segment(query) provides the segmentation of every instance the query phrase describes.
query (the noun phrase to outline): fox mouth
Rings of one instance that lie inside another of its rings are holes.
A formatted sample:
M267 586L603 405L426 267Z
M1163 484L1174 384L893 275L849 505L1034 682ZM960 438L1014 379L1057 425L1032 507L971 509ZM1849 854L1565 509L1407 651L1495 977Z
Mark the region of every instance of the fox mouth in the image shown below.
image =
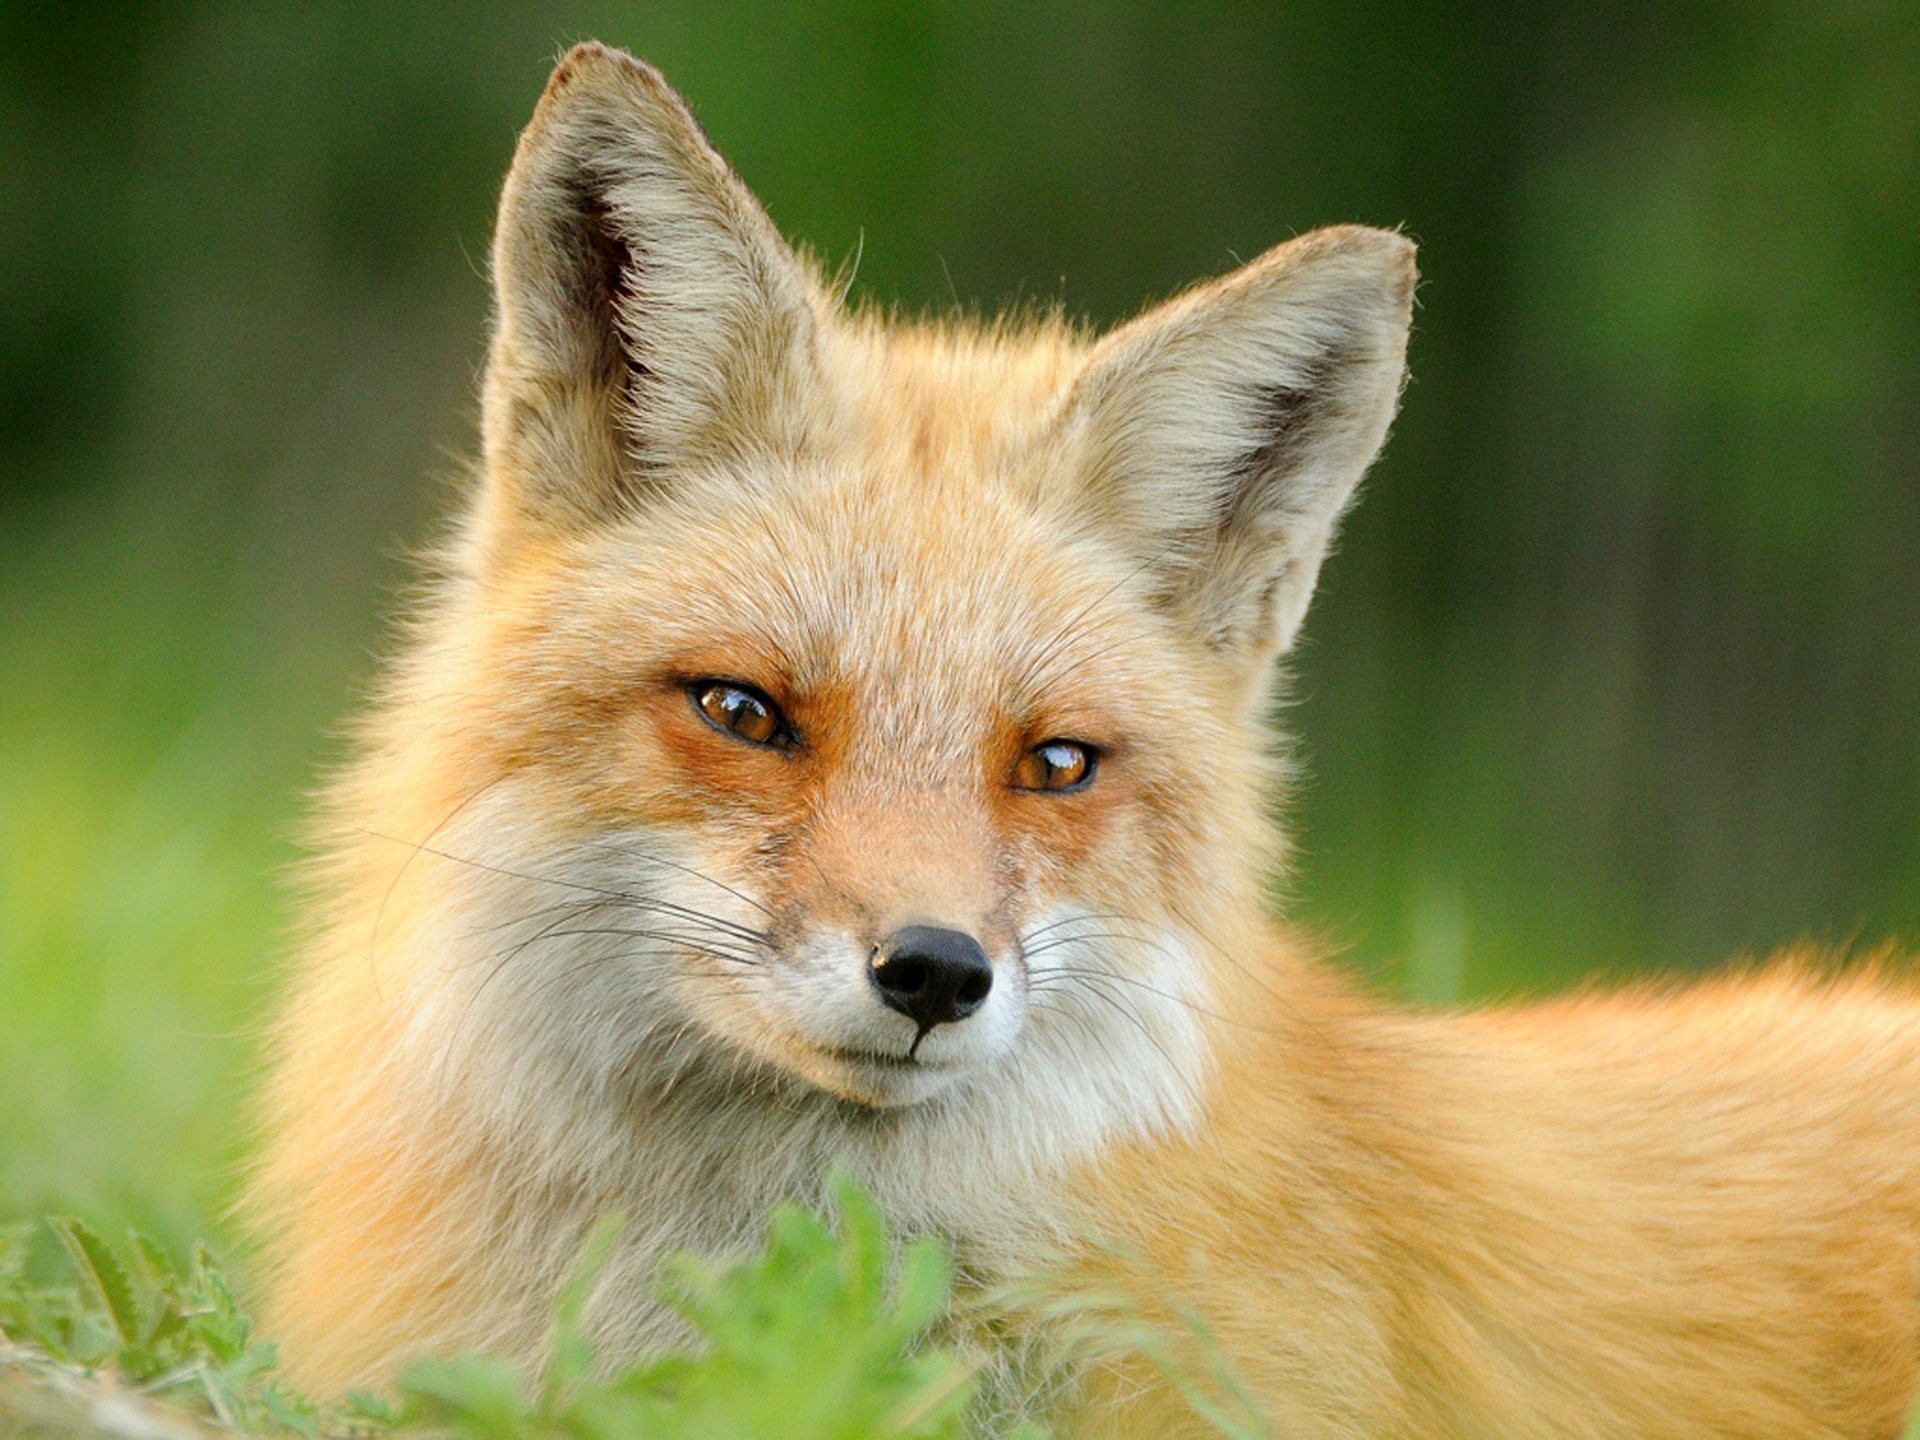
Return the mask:
M798 1059L798 1069L805 1078L828 1093L871 1109L887 1110L916 1105L957 1082L971 1068L966 1062L949 1059L929 1061L904 1052L845 1045L815 1045L808 1046Z
M901 1054L849 1047L823 1047L821 1053L842 1064L901 1070L936 1070L952 1068L944 1063L920 1061L912 1051Z

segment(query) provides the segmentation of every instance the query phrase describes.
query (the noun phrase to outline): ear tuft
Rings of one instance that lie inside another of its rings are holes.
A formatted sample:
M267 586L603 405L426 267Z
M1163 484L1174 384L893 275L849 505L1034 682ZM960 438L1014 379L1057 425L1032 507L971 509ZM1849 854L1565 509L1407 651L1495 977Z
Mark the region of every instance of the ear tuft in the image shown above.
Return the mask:
M729 458L752 446L787 444L798 421L815 319L815 291L807 272L656 69L624 53L591 42L574 47L559 62L520 142L503 192L493 249L497 315L486 386L484 436L495 520L568 528L600 522L645 500L692 461Z
M1386 435L1402 384L1415 274L1413 244L1396 233L1355 226L1320 230L1277 248L1221 280L1196 288L1113 333L1097 347L1068 405L1060 431L1084 506L1153 570L1164 599L1211 648L1258 667L1292 646L1336 524Z

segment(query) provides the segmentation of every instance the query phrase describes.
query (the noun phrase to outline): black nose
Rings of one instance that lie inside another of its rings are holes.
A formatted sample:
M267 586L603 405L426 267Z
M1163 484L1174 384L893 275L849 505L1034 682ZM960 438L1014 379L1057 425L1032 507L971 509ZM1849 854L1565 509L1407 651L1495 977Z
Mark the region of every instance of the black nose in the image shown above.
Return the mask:
M876 948L870 976L883 1002L915 1021L923 1034L937 1025L963 1020L981 1008L993 985L993 971L983 948L971 936L955 930L916 925L902 928Z

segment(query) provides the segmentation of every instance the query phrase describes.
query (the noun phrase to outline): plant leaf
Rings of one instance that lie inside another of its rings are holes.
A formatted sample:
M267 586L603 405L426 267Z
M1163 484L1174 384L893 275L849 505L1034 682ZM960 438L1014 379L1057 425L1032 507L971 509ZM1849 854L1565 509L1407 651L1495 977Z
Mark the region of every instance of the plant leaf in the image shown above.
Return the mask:
M67 1251L78 1274L102 1306L121 1345L130 1349L143 1345L147 1337L146 1319L128 1276L107 1241L81 1219L71 1216L49 1219L49 1225Z

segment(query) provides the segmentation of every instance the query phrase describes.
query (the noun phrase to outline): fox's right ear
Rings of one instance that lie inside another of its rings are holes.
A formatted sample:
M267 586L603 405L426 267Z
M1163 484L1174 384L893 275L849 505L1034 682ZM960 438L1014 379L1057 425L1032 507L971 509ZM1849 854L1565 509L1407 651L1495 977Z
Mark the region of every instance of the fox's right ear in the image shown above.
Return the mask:
M1054 462L1079 477L1079 502L1090 519L1133 550L1165 605L1213 652L1237 664L1249 681L1264 681L1272 658L1293 645L1339 518L1383 441L1403 384L1415 278L1414 246L1397 233L1342 225L1309 233L1274 249L1223 278L1195 288L1110 334L1096 347L1064 410Z
M493 248L497 315L485 386L483 440L489 485L482 519L484 533L580 529L626 512L660 488L676 469L707 459L724 463L750 447L782 444L799 423L816 317L814 291L805 268L657 71L620 51L583 43L560 61L519 144L502 195Z

